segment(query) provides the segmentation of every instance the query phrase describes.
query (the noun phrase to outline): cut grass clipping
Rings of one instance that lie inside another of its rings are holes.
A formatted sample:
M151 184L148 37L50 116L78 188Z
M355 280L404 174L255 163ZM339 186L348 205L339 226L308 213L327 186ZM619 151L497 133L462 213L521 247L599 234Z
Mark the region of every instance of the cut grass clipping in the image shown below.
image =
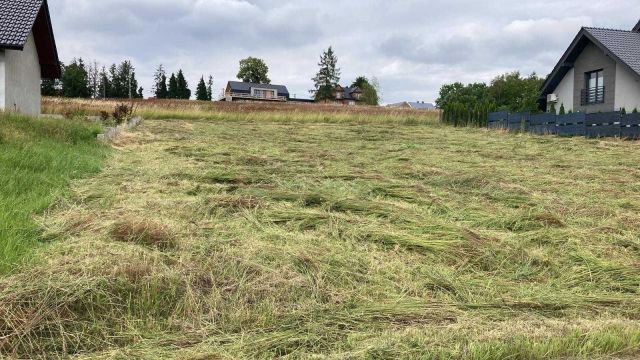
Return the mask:
M204 115L193 120L150 120L125 137L102 174L74 182L72 198L56 207L41 221L51 244L39 248L30 267L0 278L0 354L13 358L150 359L483 359L632 359L640 356L640 168L638 143L612 139L598 140L519 135L476 129L442 127L432 121L404 125L401 113L376 115L365 124L363 115L339 115L332 123L330 109L322 107L312 115L310 108L250 108L250 114L226 106L213 120ZM174 110L196 116L219 108L216 103L194 111L192 103L170 102L158 111L167 116ZM84 106L85 102L68 101L65 106Z
M96 142L96 134L100 132L100 126L90 125L74 120L65 120L37 119L0 112L0 272L5 273L11 270L30 249L36 245L39 234L38 229L34 221L34 215L43 211L57 198L67 193L70 180L99 172L107 150Z

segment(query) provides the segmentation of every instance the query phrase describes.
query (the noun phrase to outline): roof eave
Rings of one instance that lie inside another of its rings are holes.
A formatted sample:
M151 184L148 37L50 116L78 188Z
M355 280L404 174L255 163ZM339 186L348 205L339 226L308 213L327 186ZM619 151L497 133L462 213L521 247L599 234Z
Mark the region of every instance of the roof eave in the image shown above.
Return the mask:
M13 50L17 50L21 51L24 50L24 46L21 46L13 44L1 44L0 42L0 49Z
M53 29L51 18L50 14L47 0L44 0L42 6L41 11L45 11L46 19L48 25L51 43L53 50L56 65L58 64L55 71L51 74L56 78L61 78L61 70L59 64L60 64L58 52Z

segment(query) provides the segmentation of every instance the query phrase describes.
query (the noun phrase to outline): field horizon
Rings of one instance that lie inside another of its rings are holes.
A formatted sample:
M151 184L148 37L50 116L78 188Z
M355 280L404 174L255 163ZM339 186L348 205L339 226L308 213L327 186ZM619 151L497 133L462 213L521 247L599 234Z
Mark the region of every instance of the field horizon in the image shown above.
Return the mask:
M10 357L97 359L126 358L155 359L315 358L342 359L630 359L640 355L640 164L637 159L640 143L615 139L564 138L445 126L438 122L439 113L327 107L311 108L145 102L136 109L145 119L140 127L114 140L112 153L100 172L72 180L69 192L35 217L43 244L27 262L0 279L0 354ZM45 112L95 115L116 103L49 99L44 100Z

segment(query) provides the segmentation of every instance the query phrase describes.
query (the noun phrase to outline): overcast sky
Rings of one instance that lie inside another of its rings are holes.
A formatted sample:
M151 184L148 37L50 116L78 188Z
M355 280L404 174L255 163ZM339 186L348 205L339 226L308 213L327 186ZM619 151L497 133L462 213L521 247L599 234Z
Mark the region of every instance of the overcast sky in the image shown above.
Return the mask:
M548 74L582 25L629 29L640 19L640 0L498 0L488 1L466 0L355 0L349 1L327 0L48 0L61 60L66 62L78 56L105 64L131 59L137 70L138 80L145 89L145 96L151 96L153 70L162 62L170 73L182 67L193 91L201 75L213 75L217 94L237 73L239 59L249 56L263 57L270 69L272 83L287 85L291 93L307 98L322 50L331 45L337 53L342 74L342 83L349 85L358 74L379 78L385 103L409 100L434 101L442 83L486 81L503 72L519 70L523 73Z

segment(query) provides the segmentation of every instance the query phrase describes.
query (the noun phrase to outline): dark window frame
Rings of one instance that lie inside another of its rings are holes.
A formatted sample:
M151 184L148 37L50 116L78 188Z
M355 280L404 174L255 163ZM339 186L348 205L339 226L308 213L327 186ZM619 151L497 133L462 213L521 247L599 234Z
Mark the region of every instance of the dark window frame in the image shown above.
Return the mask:
M605 101L604 73L604 69L597 69L599 70L590 71L585 73L585 87L582 91L582 105L586 105L603 104ZM595 76L595 86L592 86L591 81L594 74Z

